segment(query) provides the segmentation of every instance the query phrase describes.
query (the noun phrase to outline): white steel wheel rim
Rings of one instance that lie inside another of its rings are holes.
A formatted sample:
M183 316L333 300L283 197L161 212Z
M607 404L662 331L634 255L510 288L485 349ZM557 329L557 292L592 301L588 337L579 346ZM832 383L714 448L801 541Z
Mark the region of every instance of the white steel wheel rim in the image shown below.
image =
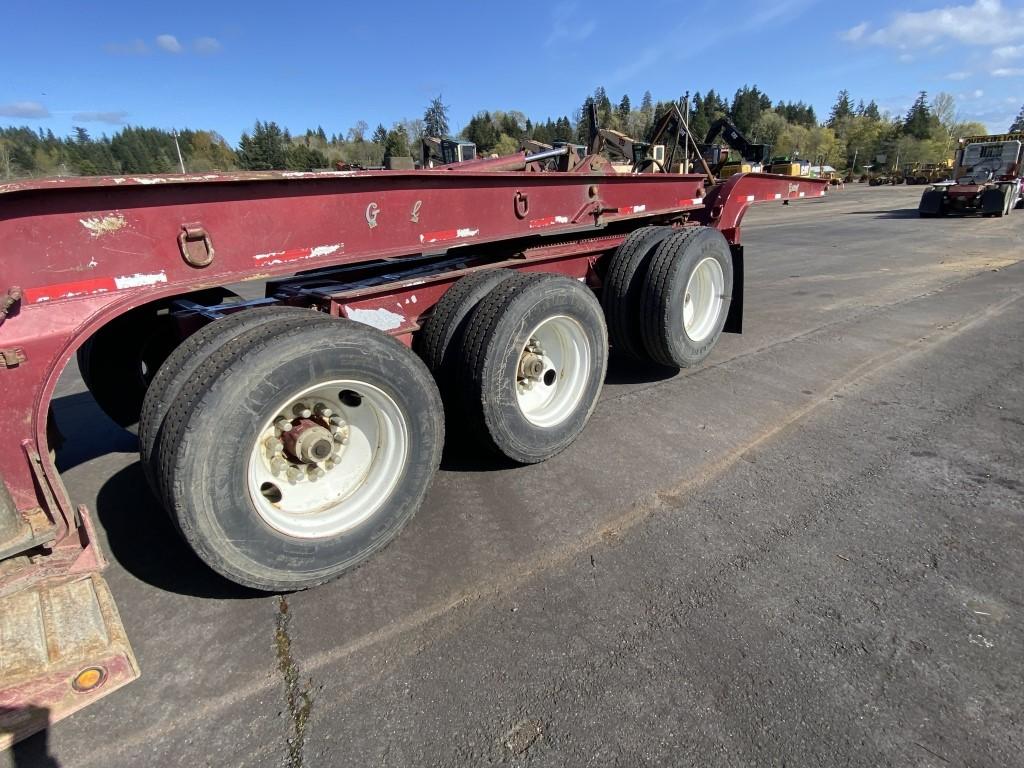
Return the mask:
M719 317L724 300L724 275L720 262L713 257L707 257L698 263L691 274L686 286L683 298L683 325L687 336L691 341L699 342L711 335Z
M532 331L520 353L515 382L517 403L522 414L533 425L544 428L556 426L569 418L582 400L587 387L591 364L590 342L582 325L574 319L566 316L556 316L544 320Z
M304 389L285 399L264 424L250 450L247 472L248 493L258 515L270 526L284 535L305 539L332 537L360 525L385 504L401 477L409 455L409 431L405 415L392 398L374 385L354 380L333 380ZM300 428L314 435L316 449L297 455L289 451L286 433ZM329 457L320 459L326 438L332 443ZM288 431L280 428L282 419L293 425Z

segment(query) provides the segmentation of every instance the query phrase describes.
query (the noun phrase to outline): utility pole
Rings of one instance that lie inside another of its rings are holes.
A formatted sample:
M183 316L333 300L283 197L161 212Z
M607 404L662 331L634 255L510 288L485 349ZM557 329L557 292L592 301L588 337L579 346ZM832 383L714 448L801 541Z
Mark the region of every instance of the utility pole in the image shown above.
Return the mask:
M175 145L179 161L180 169L183 176L186 172L182 154L180 148L178 140L178 134L176 129L172 129L171 133L174 140Z
M690 95L687 89L683 99L683 114L684 128L686 135L686 139L684 142L684 162L683 169L684 173L690 173L689 152L689 111L690 113L689 101Z

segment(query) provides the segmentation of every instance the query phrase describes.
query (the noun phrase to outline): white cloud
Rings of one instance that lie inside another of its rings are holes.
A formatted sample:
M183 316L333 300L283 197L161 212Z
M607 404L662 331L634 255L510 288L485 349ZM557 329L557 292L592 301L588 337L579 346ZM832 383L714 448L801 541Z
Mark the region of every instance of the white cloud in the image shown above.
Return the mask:
M1024 76L1024 68L996 68L991 70L990 74L995 77L1017 77Z
M610 84L617 85L629 80L656 64L661 58L664 52L661 46L653 45L644 49L628 63L621 66L614 70L608 79Z
M1024 56L1024 45L1016 45L1014 46L1004 46L996 48L992 52L993 56L998 59L1010 59Z
M867 22L863 22L847 30L840 35L842 39L851 42L857 42L861 40L869 28L869 24Z
M585 11L578 2L563 2L555 4L551 9L550 16L550 32L544 44L547 48L559 44L570 44L582 42L591 36L596 29L596 21L586 17ZM588 19L581 23L582 18Z
M79 122L100 122L115 125L120 125L124 124L129 113L125 111L82 111L72 114L72 120Z
M965 80L970 76L970 72L964 71L957 71L947 74L945 77L950 80L959 81Z
M867 23L859 24L842 34L843 40L903 49L928 47L944 41L950 41L964 44L988 46L1024 42L1024 8L1008 8L999 0L977 0L971 5L956 5L924 11L900 12L893 15L889 24L874 29Z
M202 54L211 54L219 52L222 48L221 44L216 38L210 37L199 37L193 43L193 47L196 52Z
M181 53L183 49L179 41L174 35L166 34L161 34L156 37L155 42L158 48L170 53Z
M30 119L40 119L47 118L51 116L49 109L44 105L38 102L32 101L21 101L5 104L0 104L0 117L6 117Z

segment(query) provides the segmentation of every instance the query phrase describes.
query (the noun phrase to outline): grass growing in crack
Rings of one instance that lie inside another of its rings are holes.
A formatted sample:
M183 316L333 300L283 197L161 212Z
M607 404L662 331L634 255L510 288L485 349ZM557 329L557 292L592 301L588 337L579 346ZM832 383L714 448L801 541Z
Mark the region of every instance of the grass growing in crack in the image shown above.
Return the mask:
M287 768L302 768L304 747L307 725L313 702L311 694L312 680L306 680L304 686L300 678L299 669L292 655L291 640L289 630L290 616L288 603L284 596L279 596L276 620L275 643L279 669L285 686L287 708L292 725L292 734L288 741L288 755L286 763Z

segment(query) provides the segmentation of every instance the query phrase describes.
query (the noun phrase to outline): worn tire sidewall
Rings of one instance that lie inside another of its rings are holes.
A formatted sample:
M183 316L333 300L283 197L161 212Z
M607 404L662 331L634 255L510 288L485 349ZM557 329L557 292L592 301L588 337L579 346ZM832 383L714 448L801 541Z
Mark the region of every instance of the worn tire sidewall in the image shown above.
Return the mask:
M243 358L225 372L198 405L191 418L192 426L208 422L217 410L218 429L199 429L180 443L176 476L193 480L178 487L176 496L184 501L175 511L184 535L200 557L219 572L237 582L262 589L291 589L314 585L357 565L391 541L419 507L439 462L443 433L440 400L426 369L413 354L391 338L331 339L329 329L315 341L306 339L301 353L294 354L298 334L287 334L267 345L253 361ZM294 538L278 532L261 518L250 498L247 478L249 455L262 426L282 400L308 387L331 379L356 379L373 385L391 397L406 416L409 458L387 502L358 527L332 537L317 539Z
M482 399L484 422L490 434L506 456L521 463L537 463L567 448L582 431L596 406L607 369L607 331L599 302L589 290L567 278L541 282L512 302L496 326L487 346L481 379L482 391L496 393L495 397ZM567 419L552 427L538 427L527 420L517 403L516 384L520 353L533 330L545 320L557 316L567 316L577 321L583 329L590 347L590 361L586 386L577 406Z
M183 341L168 357L157 371L144 398L138 430L140 458L147 481L156 495L160 496L157 461L157 452L164 420L171 404L191 377L214 351L222 345L259 327L270 325L308 313L310 322L331 322L330 318L308 309L285 306L273 306L242 310L204 326Z
M733 288L733 270L730 250L727 241L716 230L706 229L692 238L672 269L663 301L663 310L667 316L667 327L676 330L665 339L673 357L686 367L694 365L705 359L718 341L727 318ZM691 276L696 266L707 257L714 257L722 268L724 281L723 298L713 330L703 339L696 342L686 334L683 318L684 303L682 299Z

